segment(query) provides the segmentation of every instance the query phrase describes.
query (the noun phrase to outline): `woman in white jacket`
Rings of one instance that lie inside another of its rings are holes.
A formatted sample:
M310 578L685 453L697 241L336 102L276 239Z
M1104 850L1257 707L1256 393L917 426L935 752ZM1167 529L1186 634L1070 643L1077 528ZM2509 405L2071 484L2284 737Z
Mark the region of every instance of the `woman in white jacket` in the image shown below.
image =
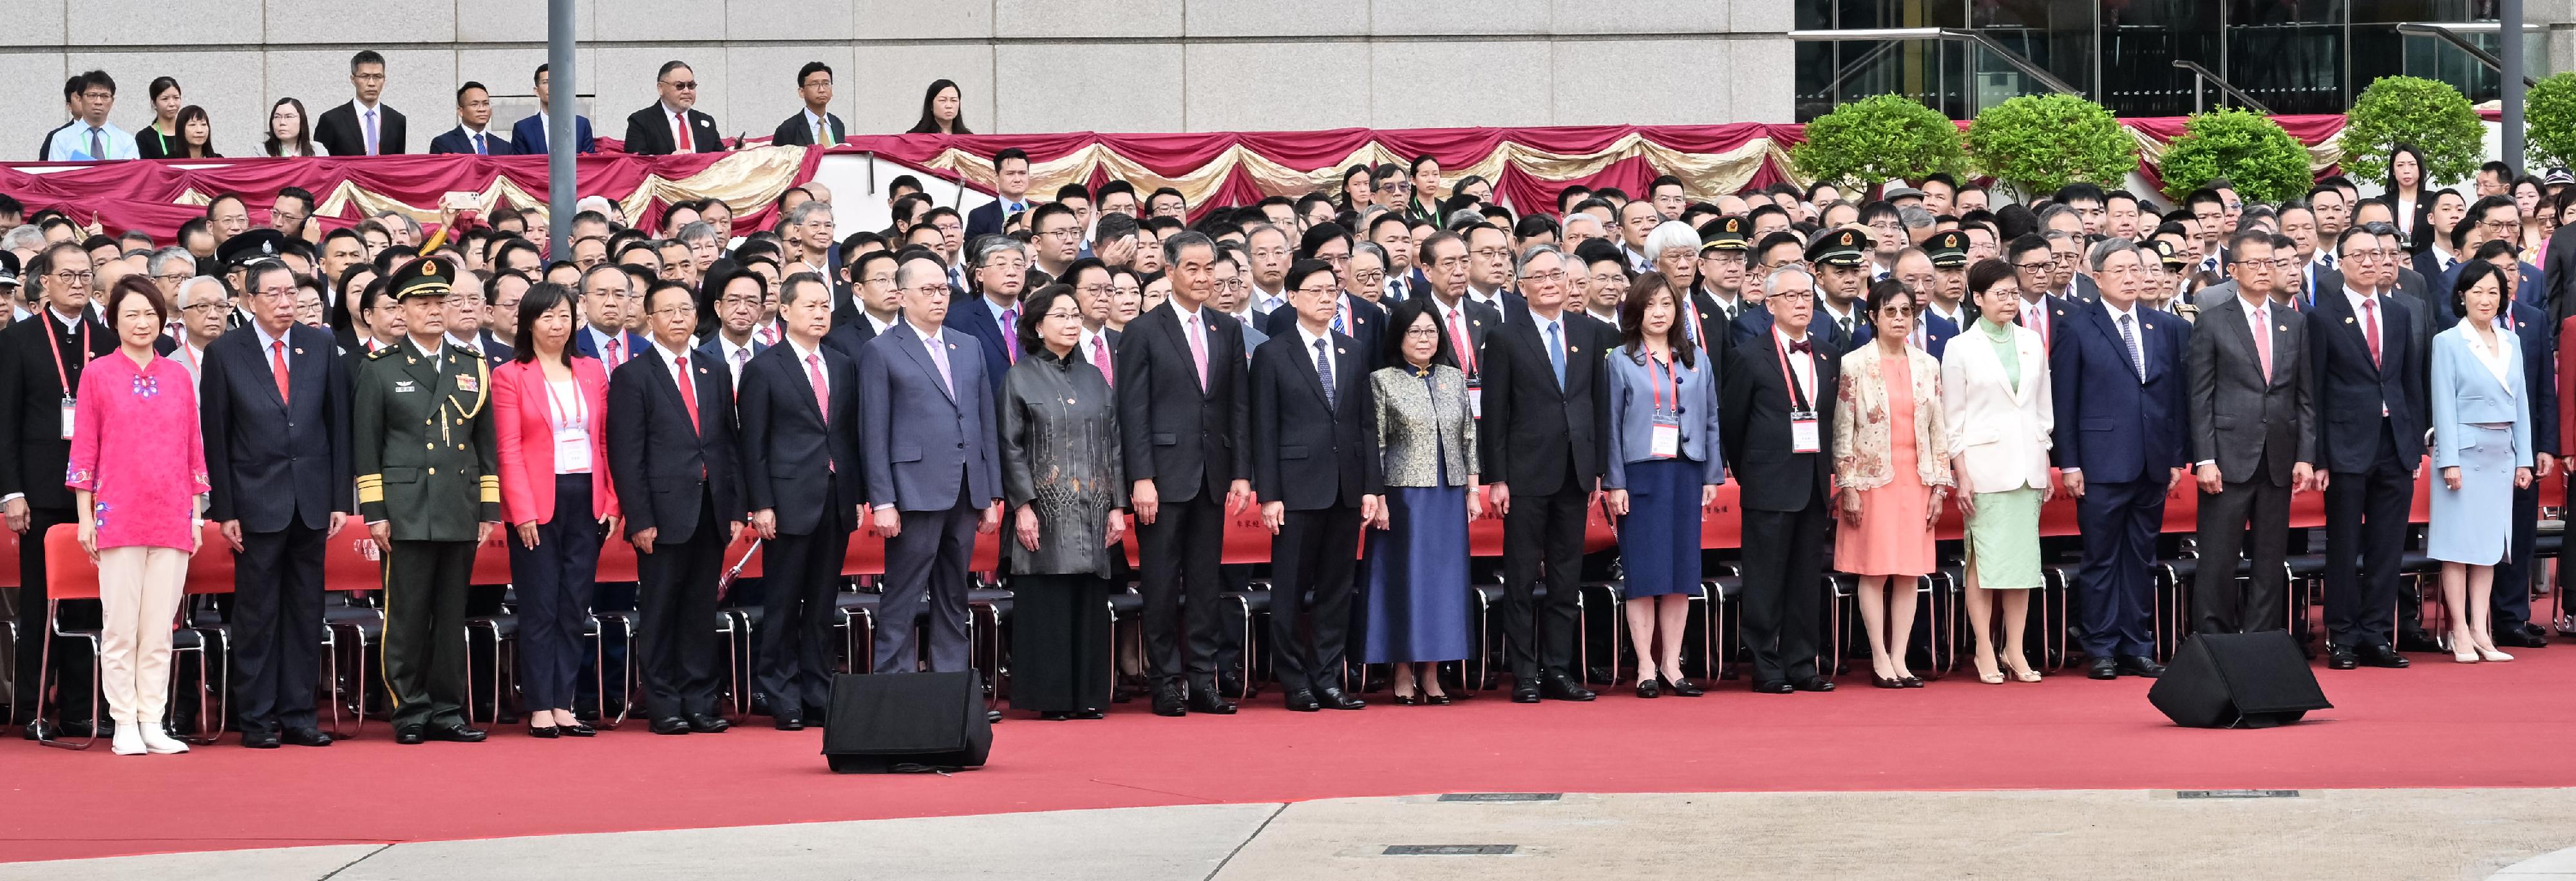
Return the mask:
M1975 641L1975 665L1981 682L1998 685L2004 681L1992 632L1995 592L2002 596L2004 638L2001 656L2014 678L2027 683L2041 680L2022 651L2030 590L2042 586L2038 524L2041 507L2051 496L2048 467L2053 419L2047 355L2038 335L2016 323L2023 302L2011 264L1988 258L1969 269L1969 289L1977 320L1949 343L1942 359L1942 396L1945 422L1953 428L1949 447L1958 505L1965 515L1967 605Z

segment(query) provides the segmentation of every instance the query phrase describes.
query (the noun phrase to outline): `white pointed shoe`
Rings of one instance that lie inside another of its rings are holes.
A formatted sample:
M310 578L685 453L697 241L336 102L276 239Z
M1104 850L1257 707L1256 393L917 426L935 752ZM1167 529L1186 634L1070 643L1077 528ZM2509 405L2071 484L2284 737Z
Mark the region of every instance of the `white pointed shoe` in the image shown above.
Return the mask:
M138 727L127 724L118 724L115 728L112 738L111 751L117 755L141 755L146 753L147 747Z
M156 754L176 754L189 752L188 744L167 735L158 723L133 726L140 729L140 740L147 751Z

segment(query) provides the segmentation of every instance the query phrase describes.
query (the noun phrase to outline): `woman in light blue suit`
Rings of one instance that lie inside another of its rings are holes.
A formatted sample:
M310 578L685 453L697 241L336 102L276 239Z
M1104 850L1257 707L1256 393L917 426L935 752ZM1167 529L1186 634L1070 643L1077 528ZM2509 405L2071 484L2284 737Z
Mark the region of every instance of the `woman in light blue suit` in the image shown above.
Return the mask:
M1667 688L1679 696L1699 697L1704 691L1681 674L1680 659L1690 593L1701 581L1701 516L1725 478L1717 415L1718 366L1676 330L1682 311L1662 273L1648 272L1634 281L1621 305L1622 345L1605 356L1608 376L1608 464L1603 481L1611 514L1617 516L1627 622L1640 670L1635 691L1640 698L1656 698Z
M2441 562L2441 584L2450 614L2452 648L2456 662L2509 661L2513 657L2495 649L2488 632L2489 600L2495 564L2510 556L2512 495L2532 482L2531 410L2517 337L2494 326L2503 295L2503 271L2485 261L2465 261L2453 287L2451 305L2460 322L2434 338L2431 362L2432 463L2442 480L2432 494L2427 554Z

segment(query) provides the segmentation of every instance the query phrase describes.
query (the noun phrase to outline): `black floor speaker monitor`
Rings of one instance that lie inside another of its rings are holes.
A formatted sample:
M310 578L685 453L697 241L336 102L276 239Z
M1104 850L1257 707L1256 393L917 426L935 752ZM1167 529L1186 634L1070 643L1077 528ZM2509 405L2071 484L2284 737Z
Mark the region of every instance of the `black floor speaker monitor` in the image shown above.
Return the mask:
M974 673L967 672L893 674L846 674L835 677L828 708L823 750L832 771L843 773L878 773L953 770L984 765L991 747L991 728Z
M2147 694L2151 703L2180 726L2213 728L2268 728L2298 721L2307 711L2330 708L2296 642L2285 630L2243 634L2194 634L2184 642L2178 654Z

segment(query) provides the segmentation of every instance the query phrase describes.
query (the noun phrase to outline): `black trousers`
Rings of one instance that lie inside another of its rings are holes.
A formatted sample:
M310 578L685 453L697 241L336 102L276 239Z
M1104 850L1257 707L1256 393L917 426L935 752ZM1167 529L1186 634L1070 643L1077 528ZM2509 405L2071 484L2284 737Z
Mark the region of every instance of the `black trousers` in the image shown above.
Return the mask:
M2325 623L2331 643L2352 648L2392 643L2400 570L2414 487L2412 473L2415 459L2400 459L2394 441L2382 427L2379 451L2367 472L2332 472L2326 495Z
M2513 501L2511 555L2497 566L2493 576L2490 630L2496 633L2518 630L2530 621L2530 601L2534 562L2533 550L2538 512L2539 480L2534 480L2533 486L2514 490Z
M1570 478L1559 492L1547 495L1513 493L1505 520L1504 576L1505 598L1502 618L1509 662L1517 684L1535 685L1543 673L1559 674L1580 682L1581 671L1573 669L1580 619L1578 586L1589 492ZM1536 594L1544 577L1545 596Z
M21 537L18 636L14 648L13 714L20 725L34 718L41 686L46 629L47 599L45 533L53 526L78 522L72 508L30 508L31 530ZM59 707L58 718L65 721L85 721L91 719L94 698L88 642L75 640L56 640L52 650L52 664L56 672L56 690L47 704ZM59 611L63 630L97 629L102 619L99 604L93 600L65 601Z
M2076 502L2083 549L2072 601L2076 619L2075 634L2085 657L2096 659L2154 654L2152 627L2155 589L2151 575L2169 481L2165 470L2150 468L2137 480L2122 482L2085 482L2085 495Z
M462 710L467 690L467 596L476 549L473 541L444 542L395 540L383 557L385 615L381 667L392 706L392 724L397 730L419 726L464 724Z
M714 715L720 690L716 641L718 598L717 584L729 545L727 524L717 518L702 489L698 526L689 542L656 541L652 554L638 553L639 603L638 626L642 697L648 717L656 720L678 718L691 713Z
M2258 464L2256 478L2223 484L2220 494L2200 494L2196 525L2200 554L2192 596L2194 630L2203 633L2240 633L2286 629L2287 571L2284 566L2287 550L2288 519L2292 488L2274 484L2261 474L2269 469ZM2240 553L2250 561L2250 573L2241 589L2235 574Z
M815 533L807 535L780 534L763 545L763 619L757 638L753 669L757 686L774 718L795 714L818 717L829 701L830 679L835 670L827 639L850 534L839 529L836 518L826 517Z
M1361 511L1357 506L1343 505L1323 509L1285 512L1283 525L1272 541L1272 586L1270 613L1274 678L1287 691L1343 687L1342 671L1352 616L1353 584Z
M927 645L931 672L963 672L970 669L966 614L968 610L968 574L981 510L961 498L956 506L938 511L901 511L901 531L886 542L886 572L874 645L873 670L878 673L918 672L922 647L916 640L913 612L927 604Z
M515 591L518 628L517 651L522 706L527 710L572 709L576 681L591 653L585 650L586 621L595 591L598 555L602 539L598 521L594 519L591 473L555 475L555 505L549 519L538 526L538 543L534 548L522 546L514 530L506 541Z
M1187 502L1163 502L1154 523L1138 525L1146 673L1158 684L1175 684L1186 676L1191 686L1214 689L1215 659L1221 644L1218 603L1225 522L1221 496L1203 493Z
M1802 510L1785 512L1747 509L1743 513L1744 573L1741 598L1743 636L1752 653L1755 684L1802 680L1817 675L1825 544L1833 524L1820 493Z
M1112 699L1112 649L1108 604L1112 582L1089 574L1038 575L1022 574L1012 576L1010 705L1013 709L1036 712L1066 712L1105 709Z
M232 696L240 729L246 733L315 728L317 724L316 703L320 643L323 627L325 530L308 528L292 518L284 531L265 533L243 532L243 549L235 554L236 586L230 620Z

